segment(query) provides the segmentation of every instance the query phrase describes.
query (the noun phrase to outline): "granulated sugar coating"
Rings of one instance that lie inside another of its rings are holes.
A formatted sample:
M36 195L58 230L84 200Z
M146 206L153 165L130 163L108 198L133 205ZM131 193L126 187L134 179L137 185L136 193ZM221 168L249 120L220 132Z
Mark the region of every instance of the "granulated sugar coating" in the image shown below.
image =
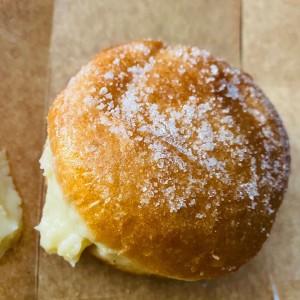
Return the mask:
M257 253L268 235L287 186L289 167L289 151L287 135L275 110L261 90L256 86L250 76L203 51L193 47L165 47L160 42L144 41L120 46L103 51L71 80L68 86L56 99L49 112L49 135L58 181L66 197L75 204L80 214L94 234L96 239L148 269L152 273L164 276L189 280L215 277L235 270Z

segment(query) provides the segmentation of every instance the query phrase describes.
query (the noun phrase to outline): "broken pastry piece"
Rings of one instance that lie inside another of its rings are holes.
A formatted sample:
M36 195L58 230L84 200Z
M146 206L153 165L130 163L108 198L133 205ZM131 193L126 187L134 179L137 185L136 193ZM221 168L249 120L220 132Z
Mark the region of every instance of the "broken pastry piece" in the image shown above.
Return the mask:
M21 199L15 188L10 172L9 164L4 150L0 150L0 259L4 254L5 252L17 242L20 236L22 227L22 211L20 206L21 204Z
M287 187L290 164L288 137L276 110L250 76L207 52L194 47L177 46L169 47L154 41L141 41L106 49L88 64L71 80L66 89L59 94L50 108L48 116L48 138L41 161L48 184L48 189L42 218L38 229L41 235L41 245L48 253L57 253L74 265L86 247L91 247L95 255L120 269L136 273L152 274L182 280L212 279L236 270L257 254L268 236Z

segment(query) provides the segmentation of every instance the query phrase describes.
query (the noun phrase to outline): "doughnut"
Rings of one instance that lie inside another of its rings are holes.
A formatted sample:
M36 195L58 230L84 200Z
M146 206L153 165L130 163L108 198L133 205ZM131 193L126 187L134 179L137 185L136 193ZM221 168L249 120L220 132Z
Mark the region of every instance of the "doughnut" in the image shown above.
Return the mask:
M15 245L19 238L21 234L22 226L22 211L20 206L21 204L21 199L15 188L10 172L9 164L4 150L0 150L0 259L4 255L7 250Z
M236 270L256 255L269 235L278 209L283 199L288 183L290 160L288 136L277 112L263 92L248 74L231 66L223 60L195 47L179 46L165 46L162 42L146 40L133 42L104 50L85 66L70 81L67 87L57 96L48 112L48 136L41 162L48 184L46 201L41 222L37 228L41 235L41 245L47 252L61 255L73 265L78 261L83 250L87 248L99 258L120 269L134 273L147 274L187 281L213 279Z

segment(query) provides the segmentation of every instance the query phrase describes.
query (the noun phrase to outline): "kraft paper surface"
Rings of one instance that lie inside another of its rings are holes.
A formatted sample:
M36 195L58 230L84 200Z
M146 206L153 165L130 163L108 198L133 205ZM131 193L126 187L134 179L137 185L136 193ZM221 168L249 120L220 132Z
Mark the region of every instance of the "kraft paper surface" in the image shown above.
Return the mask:
M92 299L236 299L279 299L300 299L300 184L298 176L300 169L300 105L299 79L300 75L300 2L296 0L279 0L269 1L209 0L129 0L125 1L115 0L60 0L0 1L0 148L7 149L15 184L23 200L24 230L20 243L0 260L0 299ZM186 282L128 274L114 269L85 252L74 269L60 257L47 254L39 245L39 235L33 228L39 221L44 199L45 186L38 162L46 135L46 113L55 96L65 87L69 80L79 69L104 48L117 44L145 38L160 39L169 44L187 44L207 50L251 74L272 101L283 120L290 138L292 161L292 170L288 190L269 238L258 255L238 271L214 281Z

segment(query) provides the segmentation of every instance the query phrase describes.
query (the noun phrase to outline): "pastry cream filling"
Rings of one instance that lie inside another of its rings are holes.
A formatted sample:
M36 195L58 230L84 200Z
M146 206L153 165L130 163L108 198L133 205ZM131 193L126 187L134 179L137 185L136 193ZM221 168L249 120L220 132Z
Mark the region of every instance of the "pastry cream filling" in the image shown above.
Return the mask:
M95 241L93 235L87 227L72 203L65 198L56 179L54 171L52 155L48 140L45 146L44 152L40 160L41 167L44 171L48 186L42 218L40 223L36 228L40 233L40 245L49 253L55 253L63 257L73 266L77 263L84 249L93 244L93 253L100 258L108 262L116 265L124 269L139 272L146 272L141 268L137 267L133 262L116 251L107 247L103 244Z
M15 189L15 187L12 179L9 175L10 171L8 162L4 151L0 151L0 259L4 254L8 250L18 238L20 234L21 229L22 211L20 207L21 199Z

